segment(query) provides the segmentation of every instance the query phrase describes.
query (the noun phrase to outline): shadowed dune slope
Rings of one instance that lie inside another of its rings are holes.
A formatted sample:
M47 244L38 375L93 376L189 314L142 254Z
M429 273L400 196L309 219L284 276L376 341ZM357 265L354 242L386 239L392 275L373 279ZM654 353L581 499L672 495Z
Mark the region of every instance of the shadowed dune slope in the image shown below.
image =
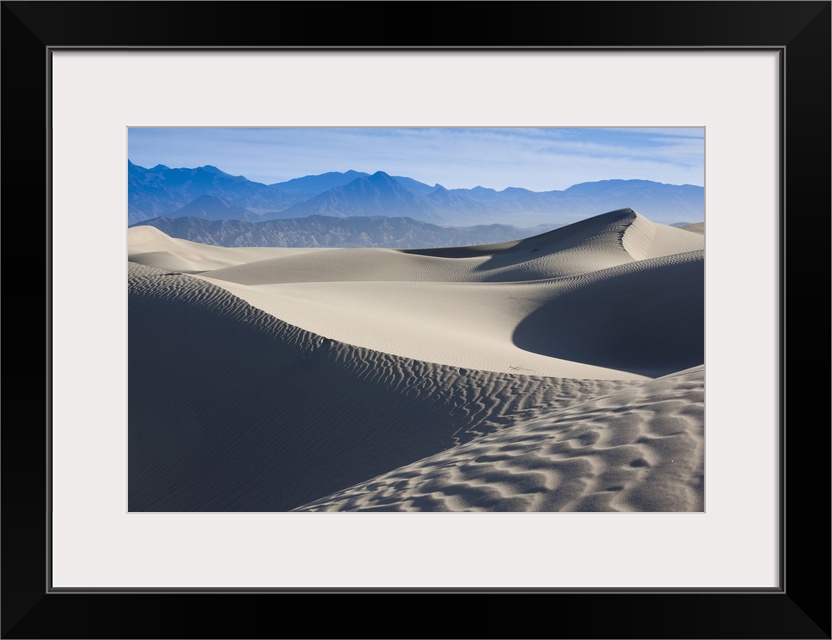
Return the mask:
M576 278L573 284L556 292L522 320L514 331L513 340L518 347L543 355L653 377L665 375L704 363L704 252L698 251L642 261Z
M129 386L129 511L285 511L511 425L517 421L630 387L631 382L547 378L467 370L424 362L339 343L288 324L252 306L223 289L192 277L129 263Z
M700 511L704 509L704 377L702 366L656 380L640 383L606 397L550 411L455 448L405 466L296 509L300 511Z

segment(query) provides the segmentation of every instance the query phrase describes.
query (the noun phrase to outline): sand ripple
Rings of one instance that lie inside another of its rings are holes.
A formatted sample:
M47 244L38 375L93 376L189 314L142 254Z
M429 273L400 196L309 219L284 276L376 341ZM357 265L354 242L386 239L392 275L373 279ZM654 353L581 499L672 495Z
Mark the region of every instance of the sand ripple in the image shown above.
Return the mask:
M625 391L585 403L544 412L533 419L522 419L503 430L382 475L296 509L302 511L702 511L704 507L704 375L701 367L630 387Z

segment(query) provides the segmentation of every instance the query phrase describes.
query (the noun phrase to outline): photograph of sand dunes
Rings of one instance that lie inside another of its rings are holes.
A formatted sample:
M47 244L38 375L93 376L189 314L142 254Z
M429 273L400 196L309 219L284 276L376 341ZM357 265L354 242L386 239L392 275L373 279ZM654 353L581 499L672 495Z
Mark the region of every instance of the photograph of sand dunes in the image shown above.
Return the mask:
M130 128L128 144L128 509L139 512L702 512L704 507L704 128L680 128Z

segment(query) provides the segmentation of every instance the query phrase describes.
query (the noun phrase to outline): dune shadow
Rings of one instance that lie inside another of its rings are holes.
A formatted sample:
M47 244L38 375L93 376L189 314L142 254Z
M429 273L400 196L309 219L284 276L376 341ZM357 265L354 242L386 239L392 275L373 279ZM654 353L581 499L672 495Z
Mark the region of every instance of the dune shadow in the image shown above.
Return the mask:
M704 261L700 259L667 263L660 261L654 266L644 269L621 270L561 293L533 312L518 324L512 336L515 345L524 350L556 358L584 363L652 377L657 377L702 364L704 360Z

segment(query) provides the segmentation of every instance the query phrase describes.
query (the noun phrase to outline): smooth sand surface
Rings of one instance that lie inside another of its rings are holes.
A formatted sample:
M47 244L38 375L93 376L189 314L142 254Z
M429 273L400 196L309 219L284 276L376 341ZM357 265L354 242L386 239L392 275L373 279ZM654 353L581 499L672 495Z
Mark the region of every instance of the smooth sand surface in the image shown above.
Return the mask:
M683 226L679 228L696 233L703 234L704 236L704 222L700 222L698 223L694 223Z
M420 250L224 248L173 239L150 227L129 228L129 505L135 511L439 510L576 510L697 511L703 508L702 462L704 329L704 236L655 223L626 208L530 238L500 245Z

